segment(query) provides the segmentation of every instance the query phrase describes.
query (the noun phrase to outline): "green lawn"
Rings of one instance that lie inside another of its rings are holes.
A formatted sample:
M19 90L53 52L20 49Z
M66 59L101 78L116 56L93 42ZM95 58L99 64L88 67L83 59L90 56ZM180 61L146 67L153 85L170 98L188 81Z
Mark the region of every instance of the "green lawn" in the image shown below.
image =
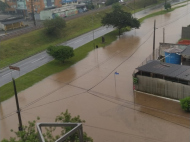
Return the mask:
M16 79L17 89L18 92L22 91L38 82L47 77L53 74L61 71L68 68L69 67L74 64L86 57L89 52L93 50L93 42L90 42L74 50L75 56L73 57L63 64L55 60L48 63ZM44 40L44 35L42 34L41 30L35 31L28 34L9 40L3 42L3 44L7 43L5 44L11 45L14 50L10 54L9 52L9 56L14 55L19 49L19 52L23 52L25 53L18 56L26 57L25 54L30 55L35 54L34 50L30 50L34 46L37 48L34 48L36 52L42 51L46 49L47 45L54 45L65 40L69 39L73 36L72 34L76 35L79 33L76 33L72 28L70 29L72 33L68 33L68 30L64 32L68 35L67 37L57 38L59 39L46 37L45 38ZM1 102L9 98L14 95L12 82L0 87L0 102ZM106 42L105 44L101 44L101 38L95 39L95 43L97 43L100 47L108 45L113 41L116 40L118 32L117 30L114 31L109 33L105 35ZM21 48L21 49L13 48L13 41L17 46L17 41L19 41L29 50L31 54L27 53L29 52L24 52L25 50ZM81 30L74 26L74 21L75 20L77 21L77 19L70 21L70 25L72 25L74 30ZM154 14L145 17L147 18L158 15L158 13ZM98 26L101 24L97 22L95 24L94 22L94 27ZM99 19L98 14L97 14L93 16L95 20L95 18ZM14 61L16 54L13 58L9 57L9 59L11 59ZM164 14L167 12L159 12L159 14ZM87 31L88 30L84 29L80 31L87 32ZM30 43L26 44L28 40L29 43L28 37L29 39L30 37ZM82 17L81 22L84 22L84 20ZM81 27L84 25L80 24L78 25ZM7 59L6 62L12 61ZM171 9L173 10L180 7L175 7L177 8ZM91 17L85 17L87 18L91 19ZM20 37L24 37L23 38L22 41ZM3 51L6 53L5 48ZM141 21L142 19L144 20L146 18L142 18ZM32 43L35 42L38 41L37 43ZM46 44L44 45L42 43Z
M64 63L64 64L58 61L54 60L32 71L16 79L16 81L17 91L19 92L26 89L30 87L36 83L49 76L55 73L62 71L67 68L81 60L87 56L89 52L93 50L94 49L93 45L93 41L90 42L74 50L74 52L75 56L70 59ZM0 92L1 93L0 98L0 102L1 102L13 96L14 95L13 86L12 82L9 83L1 87L0 88L1 91ZM108 45L115 40L116 40L118 32L117 30L114 31L109 33L104 36L106 41L103 45L101 42L101 38L95 39L94 43L98 44L99 47L103 47L107 45Z
M178 8L186 6L186 4L184 5L178 6L174 8L172 8L169 10L168 11L166 10L159 11L146 16L140 19L140 22L142 22L146 19L149 18L160 15L165 14L169 12L173 11Z
M53 45L59 44L73 38L90 31L97 28L101 26L101 19L105 14L106 12L110 12L111 10L112 9L108 9L94 14L88 15L71 20L67 22L67 26L65 30L62 31L62 36L58 37L49 37L44 34L42 29L31 32L14 38L4 41L1 42L0 55L0 68L2 68L19 61L24 59L37 53L45 50L48 46ZM147 0L141 0L142 1L138 1L135 3L135 7L136 11L137 11L141 10L144 6L142 2L146 2L147 4ZM123 6L123 7L124 10L129 12L132 10L125 6ZM132 3L131 2L130 7L134 8L134 4ZM152 0L148 0L149 1L148 3L152 4ZM162 1L164 0L159 0Z

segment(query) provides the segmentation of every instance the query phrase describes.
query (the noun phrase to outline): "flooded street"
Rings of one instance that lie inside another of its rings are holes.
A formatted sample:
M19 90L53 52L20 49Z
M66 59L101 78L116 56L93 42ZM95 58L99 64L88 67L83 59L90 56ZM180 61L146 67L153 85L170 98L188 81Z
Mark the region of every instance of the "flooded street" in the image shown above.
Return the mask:
M19 99L23 124L27 124L27 121L36 119L37 115L41 118L38 122L54 122L56 116L68 109L72 116L81 115L79 116L87 122L83 126L85 132L94 139L94 142L155 142L159 141L170 142L186 142L190 141L190 132L189 128L168 121L145 113L141 112L139 108L134 109L134 101L132 79L132 74L135 68L139 66L152 52L153 38L153 28L154 18L156 21L156 47L163 41L163 26L165 29L165 42L170 43L175 43L180 39L182 26L186 26L190 24L190 5L177 9L171 13L147 19L142 24L140 28L126 33L118 40L106 47L99 48L89 53L89 55L84 59L66 70L48 77L42 81L27 89L19 93ZM0 139L7 138L15 135L9 131L11 129L18 130L18 120L16 110L15 98L13 97L8 100L1 103L0 106L0 118L3 118L0 122ZM117 71L120 75L113 75Z

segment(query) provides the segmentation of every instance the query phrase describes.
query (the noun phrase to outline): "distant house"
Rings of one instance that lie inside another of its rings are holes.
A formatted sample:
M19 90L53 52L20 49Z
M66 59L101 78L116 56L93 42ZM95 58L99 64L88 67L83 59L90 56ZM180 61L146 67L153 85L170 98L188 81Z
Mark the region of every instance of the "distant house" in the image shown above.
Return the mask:
M20 28L26 26L23 24L23 20L25 20L21 17L11 17L6 19L0 20L0 30L4 30L4 31Z
M52 19L56 17L62 17L62 18L70 16L75 15L79 12L78 11L76 7L76 5L65 5L59 8L50 9L44 10L40 12L40 20Z

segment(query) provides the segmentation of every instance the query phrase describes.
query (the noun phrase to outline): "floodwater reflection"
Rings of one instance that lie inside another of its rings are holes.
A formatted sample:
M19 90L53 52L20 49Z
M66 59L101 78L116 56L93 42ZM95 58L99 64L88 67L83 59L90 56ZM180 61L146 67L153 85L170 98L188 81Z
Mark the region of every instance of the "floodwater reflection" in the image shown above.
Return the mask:
M40 122L54 122L55 117L67 109L71 112L72 116L80 115L82 119L86 120L86 125L84 124L84 130L93 138L95 142L102 142L106 141L113 142L122 142L126 141L137 142L153 142L157 141L178 142L185 142L189 141L189 129L176 123L172 123L163 119L142 112L142 108L134 106L134 98L132 80L132 74L135 68L152 53L152 36L154 19L157 19L157 27L165 25L166 31L166 42L176 43L181 35L181 27L186 26L190 19L189 12L178 20L177 18L184 13L187 7L183 7L173 11L168 19L166 15L162 15L145 20L140 28L126 33L120 38L107 47L95 49L94 51L90 52L86 58L68 69L49 77L29 88L19 93L19 98L25 98L19 102L22 109L21 113L24 125L30 120L34 120L39 115L41 118ZM16 114L1 120L0 131L1 138L7 138L14 135L10 131L10 129L18 130L18 119ZM1 103L1 111L0 116L1 118L15 111L15 101L13 96L11 99ZM156 32L156 48L163 39L162 32L162 28L158 28ZM120 75L113 75L117 71ZM158 112L150 112L155 114Z

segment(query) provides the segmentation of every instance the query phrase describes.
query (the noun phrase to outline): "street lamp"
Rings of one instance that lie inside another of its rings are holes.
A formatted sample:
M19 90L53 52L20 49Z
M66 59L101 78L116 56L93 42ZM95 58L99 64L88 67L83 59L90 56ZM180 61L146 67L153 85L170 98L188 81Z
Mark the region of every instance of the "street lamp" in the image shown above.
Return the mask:
M94 28L94 16L94 15L90 18L92 18L92 24ZM94 36L94 29L93 30L93 44L95 50ZM100 13L95 13L98 14Z

